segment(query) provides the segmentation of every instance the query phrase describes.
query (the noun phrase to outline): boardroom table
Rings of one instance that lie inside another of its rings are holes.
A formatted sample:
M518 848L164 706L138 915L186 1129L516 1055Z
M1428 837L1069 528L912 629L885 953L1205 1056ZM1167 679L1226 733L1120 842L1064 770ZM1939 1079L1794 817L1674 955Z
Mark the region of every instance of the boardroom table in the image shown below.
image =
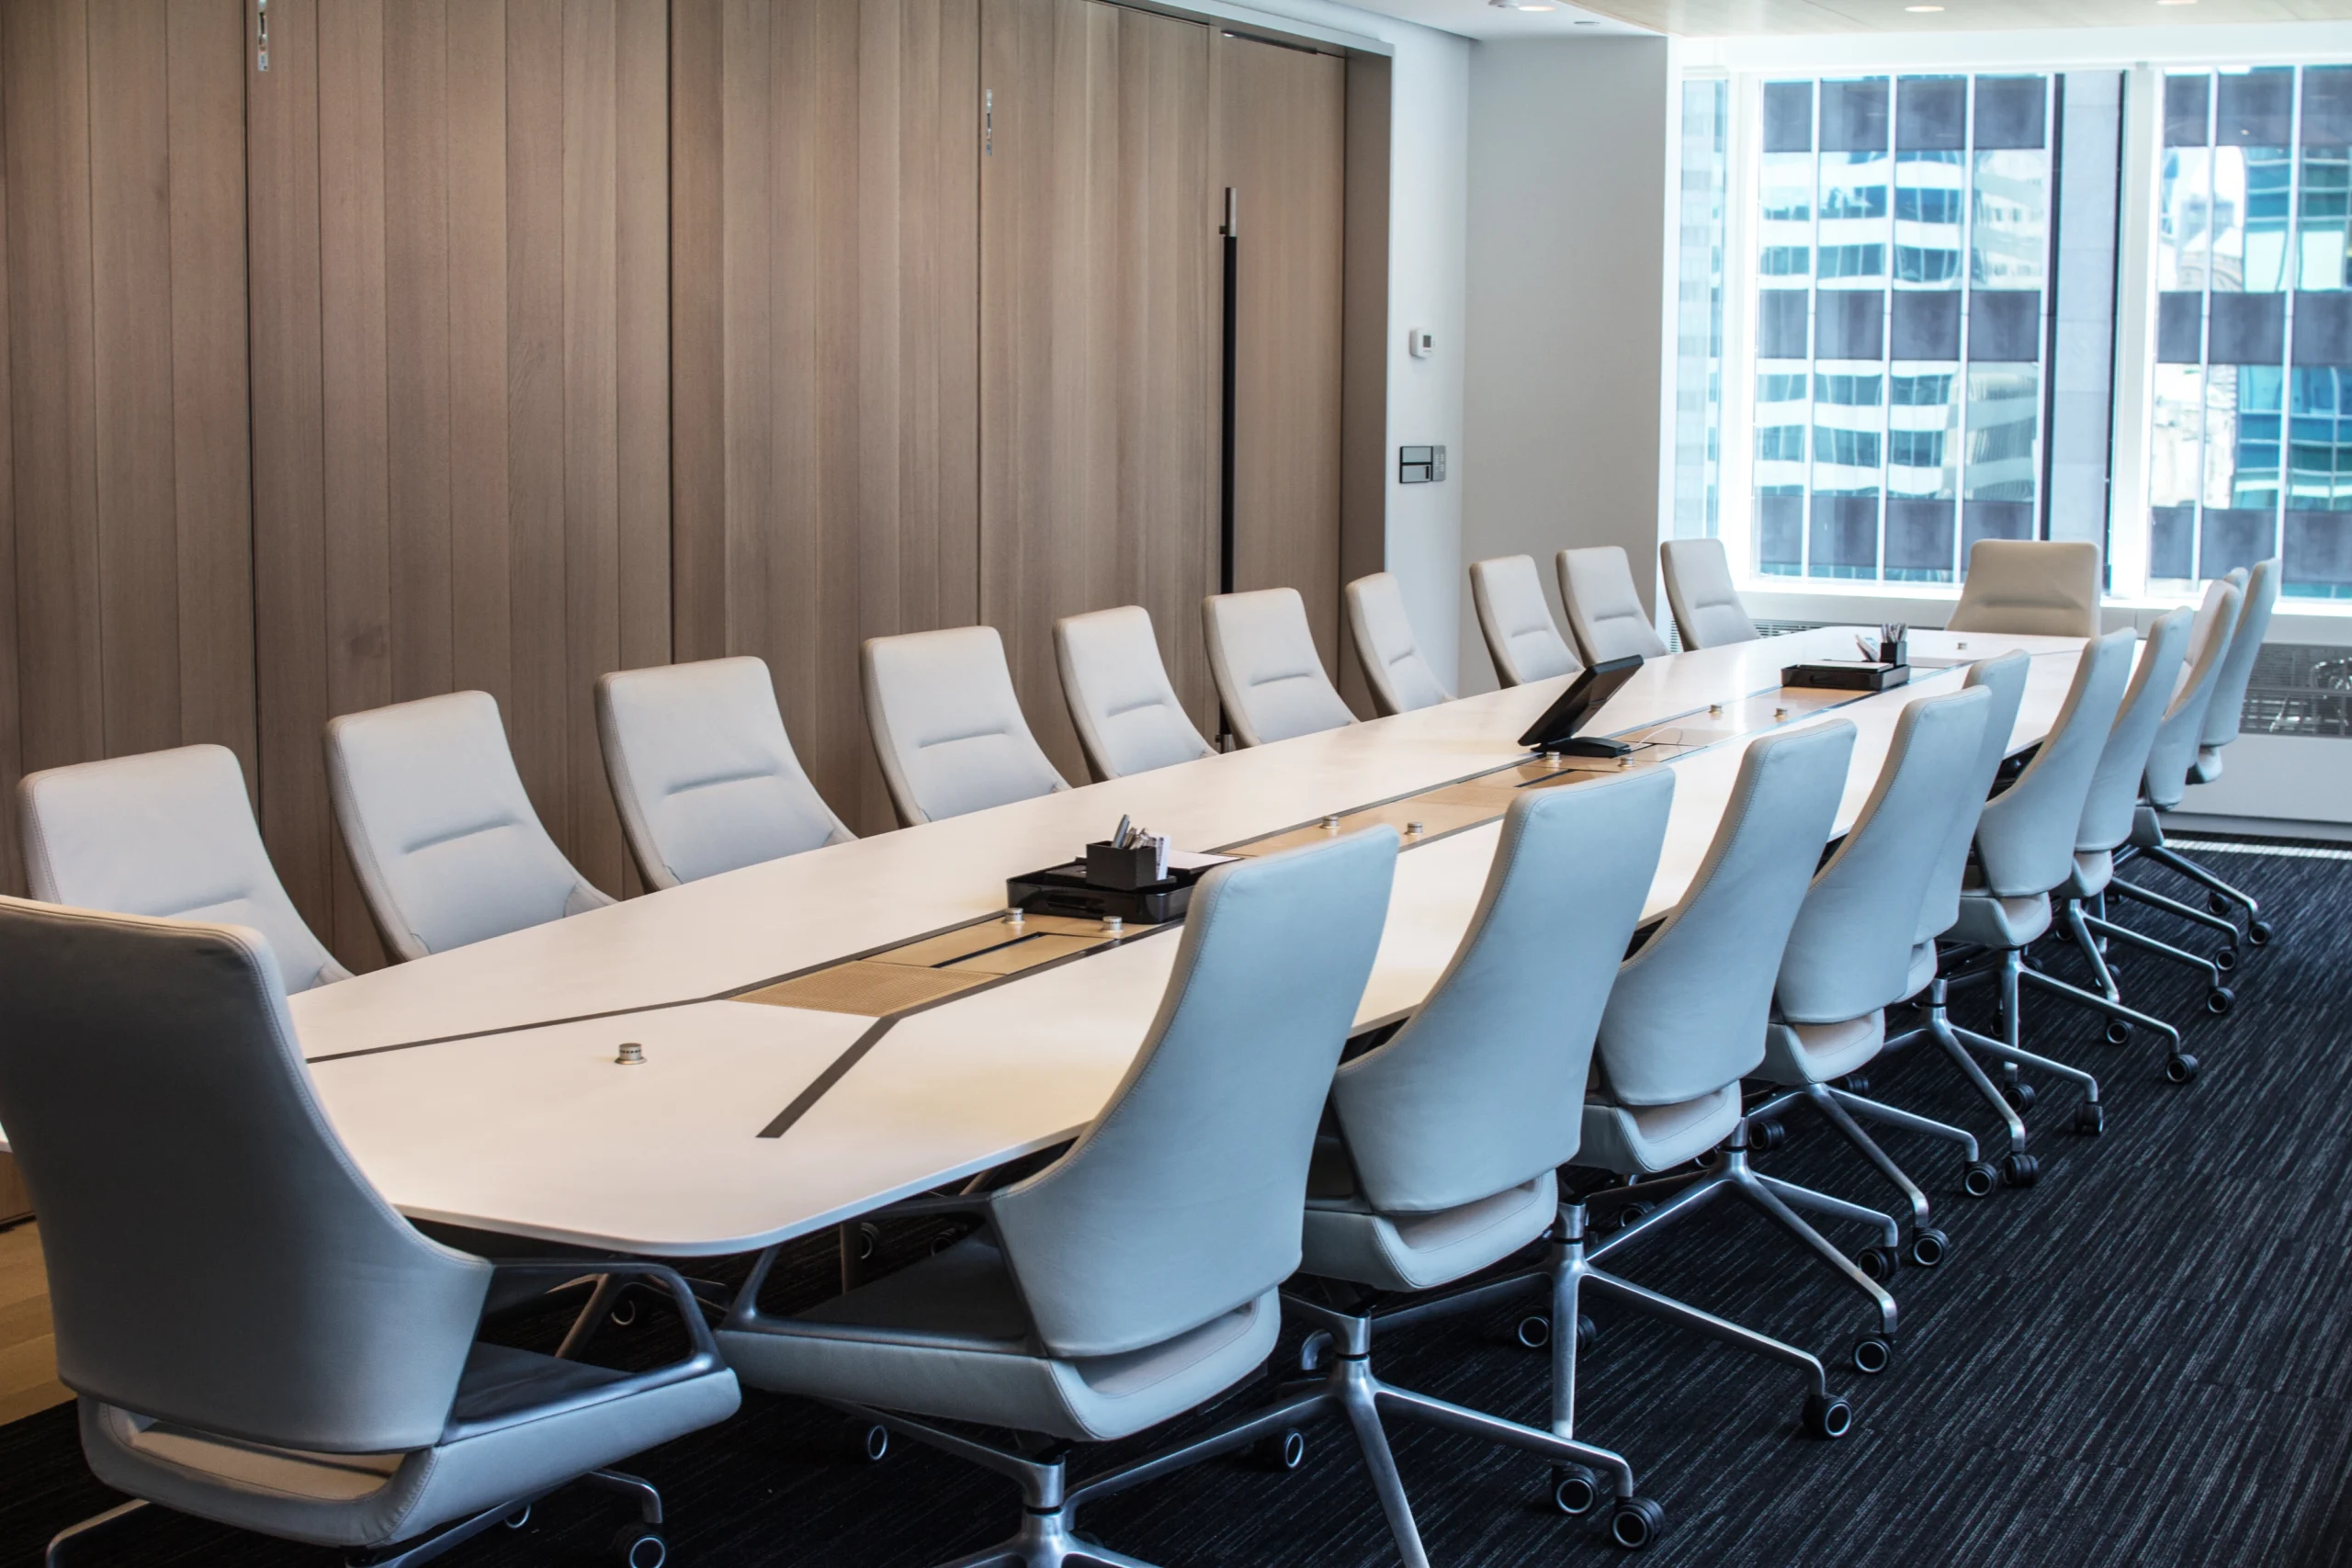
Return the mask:
M1409 1014L1442 974L1476 909L1512 788L1563 784L1621 763L1532 761L1515 739L1566 685L1565 677L1044 796L752 866L300 994L289 1009L323 1109L368 1179L410 1217L538 1241L669 1258L742 1253L820 1231L1066 1140L1096 1116L1147 1037L1180 944L1173 929L1007 915L1007 878L1078 857L1125 816L1189 850L1258 852L1386 820L1406 834L1384 936L1357 1019L1363 1029ZM1622 765L1671 767L1677 794L1645 919L1670 910L1702 862L1749 742L1780 729L1849 719L1858 738L1836 830L1849 828L1868 798L1905 705L1961 688L1966 661L2019 649L2035 657L2010 750L2045 735L2070 683L2081 639L1912 632L1910 682L1877 694L1781 688L1780 667L1806 658L1855 658L1853 629L1827 628L1651 660L1585 728L1651 743Z

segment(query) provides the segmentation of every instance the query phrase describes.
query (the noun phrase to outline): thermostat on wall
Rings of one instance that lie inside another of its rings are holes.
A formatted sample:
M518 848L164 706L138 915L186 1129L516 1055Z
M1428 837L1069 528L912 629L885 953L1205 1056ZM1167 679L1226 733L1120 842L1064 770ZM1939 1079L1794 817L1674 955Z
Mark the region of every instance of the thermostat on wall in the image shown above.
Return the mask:
M1446 447L1442 445L1400 446L1398 482L1404 484L1437 482L1445 479Z
M1431 356L1435 351L1435 342L1434 333L1429 330L1416 328L1408 331L1408 349L1412 356L1423 358Z

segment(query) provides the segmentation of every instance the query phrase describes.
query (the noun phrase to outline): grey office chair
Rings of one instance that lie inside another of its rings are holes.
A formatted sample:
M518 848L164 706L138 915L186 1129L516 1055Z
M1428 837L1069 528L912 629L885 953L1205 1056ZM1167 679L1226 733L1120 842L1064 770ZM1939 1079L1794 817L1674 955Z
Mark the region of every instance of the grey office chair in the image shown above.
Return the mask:
M248 928L130 918L0 900L0 1114L40 1213L60 1379L78 1395L81 1443L96 1478L136 1500L64 1531L50 1548L56 1565L72 1544L150 1503L284 1540L385 1551L368 1560L380 1568L423 1562L574 1480L594 1480L638 1501L642 1519L619 1542L629 1568L658 1568L664 1555L658 1495L650 1484L603 1467L732 1415L739 1392L686 1286L668 1268L597 1261L667 1289L691 1346L687 1356L650 1371L626 1372L476 1339L486 1296L517 1280L541 1292L581 1279L580 1262L493 1264L423 1237L366 1183L313 1096L268 944Z
M1351 637L1373 694L1376 712L1385 716L1454 700L1420 653L1396 579L1383 571L1353 581L1345 587L1345 601Z
M486 693L469 690L338 716L326 726L324 744L334 808L351 863L377 929L391 956L406 961L607 906L615 900L585 880L557 848L535 812L517 773L494 700Z
M1964 690L1984 690L1990 701L1981 743L1956 807L1941 830L1938 853L1914 931L1908 984L1924 1014L1921 1024L1885 1042L1885 1053L1931 1039L2003 1123L2008 1149L2000 1167L1981 1160L1974 1135L1922 1120L1904 1122L1916 1130L1959 1144L1965 1158L1962 1189L1973 1197L1988 1196L2000 1180L2026 1186L2038 1178L2038 1160L2028 1152L2029 1133L2018 1112L1969 1053L1949 1016L1951 979L1941 973L1938 942L1957 923L1962 893L1980 816L2007 757L2031 668L2031 655L2015 650L1970 665ZM1849 1110L1863 1110L1860 1102L1848 1100Z
M1047 1568L1068 1562L1132 1568L1136 1559L1075 1540L1071 1517L1081 1503L1173 1467L1173 1460L1132 1466L1070 1487L1058 1444L1128 1437L1202 1404L1255 1372L1272 1349L1281 1325L1277 1289L1300 1263L1302 1216L1317 1124L1381 938L1399 840L1385 826L1298 851L1227 864L1197 885L1163 1003L1126 1076L1086 1133L1046 1169L995 1190L898 1206L897 1213L977 1213L982 1228L941 1253L789 1319L763 1315L757 1302L775 1250L762 1257L719 1334L726 1357L752 1386L825 1400L1016 1479L1024 1493L1021 1527L1002 1546L959 1560L964 1568L996 1563ZM1012 1450L935 1424L941 1418L1036 1436Z
M1212 671L1228 727L1238 744L1246 748L1344 727L1356 721L1329 678L1315 646L1300 595L1286 587L1212 596L1204 600L1204 623Z
M740 657L606 673L595 684L595 712L606 773L631 852L649 888L661 889L854 838L808 781L785 730L767 666L758 658Z
M1947 623L1948 631L2094 637L2099 635L2100 548L2090 542L1979 539L1970 549L1961 599Z
M1607 1170L1628 1182L1608 1193L1624 1224L1589 1254L1596 1261L1728 1191L1738 1194L1789 1231L1871 1302L1877 1322L1853 1348L1857 1369L1876 1373L1891 1361L1897 1305L1883 1285L1795 1213L1792 1204L1871 1226L1889 1258L1902 1241L1902 1227L1890 1216L1756 1171L1748 1165L1741 1084L1762 1066L1777 972L1844 791L1856 733L1841 719L1768 736L1749 745L1716 836L1683 899L1620 970L1600 1028L1598 1088L1586 1099L1579 1164ZM1720 1151L1712 1168L1668 1175L1711 1151Z
M2207 706L2198 755L2188 773L2188 783L2211 784L2222 776L2223 750L2240 731L2247 689L2279 594L2280 558L2274 557L2255 564L2244 585L2241 612ZM2202 886L2208 892L2208 909L2216 916L2233 916L2233 908L2244 909L2248 919L2247 941L2257 946L2267 944L2273 933L2271 923L2262 917L2258 901L2196 861L2162 842L2161 829L2153 818L2142 829L2146 840L2139 852Z
M19 823L29 889L38 900L126 914L242 924L261 931L271 944L281 976L293 992L350 977L299 915L272 865L259 834L238 759L226 748L207 744L61 767L28 774L18 784Z
M1683 648L1701 649L1758 638L1760 635L1747 612L1734 583L1724 546L1717 537L1668 540L1660 546L1663 581Z
M2067 886L2075 870L2075 852L2093 776L2107 748L2132 671L2136 635L2125 628L2086 643L2067 698L2037 752L2009 788L1988 802L1976 825L1974 870L1962 894L1958 919L1947 935L1964 949L1962 973L1991 972L1996 976L2003 1038L1996 1040L1964 1029L1953 1032L1963 1043L2003 1063L2009 1096L2022 1107L2033 1099L2016 1069L2029 1066L2082 1087L2085 1097L2073 1120L2075 1131L2094 1134L2103 1131L2104 1116L2095 1075L2022 1049L2021 983L2057 995L2159 1033L2168 1043L2167 1072L2180 1082L2195 1072L2195 1062L2178 1052L2178 1032L2169 1024L2024 965L2023 952L2052 925L2052 896Z
M1019 705L999 634L992 627L979 626L867 639L861 651L865 702L872 743L897 815L903 825L916 825L1069 789L1036 742Z
M1545 601L1533 558L1521 555L1473 562L1468 569L1475 613L1500 686L1507 688L1577 672L1583 667L1559 633Z
M2237 588L2223 579L2209 583L2190 633L2188 669L2152 742L2143 787L2144 798L2135 813L2130 844L2116 855L2117 865L2141 858L2178 870L2185 861L2165 842L2160 815L2178 807L2199 756L2207 716L2245 604ZM2109 886L2109 893L2221 933L2224 943L2214 954L2215 966L2225 972L2237 966L2239 931L2234 919L2182 902L2135 881L2117 875ZM2258 932L2247 933L2256 946L2267 942L2271 931L2266 922Z
M1976 807L1969 797L1993 697L1981 687L1915 702L1905 708L1871 795L1833 856L1815 875L1796 917L1781 960L1762 1065L1754 1076L1785 1091L1748 1111L1750 1145L1762 1148L1773 1141L1764 1120L1797 1104L1809 1104L1831 1122L1904 1197L1915 1227L1906 1254L1915 1264L1935 1266L1949 1248L1948 1237L1933 1226L1926 1193L1854 1120L1854 1112L1962 1143L1970 1172L1979 1165L1973 1136L1835 1086L1867 1067L1885 1047L1884 1010L1918 993L1923 983L1914 967L1914 926L1887 913L1919 909L1940 862L1946 823ZM1882 1279L1892 1276L1894 1259L1874 1254L1859 1261ZM1990 1180L1963 1181L1975 1197L1990 1194Z
M2122 992L2106 958L2105 941L2115 941L2199 970L2208 983L2207 1007L2215 1016L2228 1012L2234 998L2213 962L2106 919L2104 899L2114 875L2115 852L2128 843L2133 828L2143 777L2155 736L2181 677L2191 621L2190 612L2177 608L2154 622L2087 794L2070 879L2055 895L2067 933L2086 960L2101 992L2112 1001L2122 1001ZM2132 1025L2117 1018L2107 1024L2107 1039L2117 1045L2129 1039Z
M1561 595L1581 658L1587 666L1633 655L1654 659L1668 651L1642 604L1624 550L1619 546L1563 549L1555 558Z
M1054 624L1054 642L1065 700L1091 773L1096 781L1126 776L1213 755L1213 750L1192 723L1165 671L1148 611L1130 605L1062 618Z

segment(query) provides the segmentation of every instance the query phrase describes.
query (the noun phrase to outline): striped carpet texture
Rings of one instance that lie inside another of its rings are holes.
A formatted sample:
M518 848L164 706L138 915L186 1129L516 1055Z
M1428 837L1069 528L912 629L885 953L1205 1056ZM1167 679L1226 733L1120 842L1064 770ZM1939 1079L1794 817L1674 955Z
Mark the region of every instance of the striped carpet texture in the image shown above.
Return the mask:
M1818 1350L1859 1410L1853 1435L1827 1444L1800 1435L1801 1383L1783 1370L1602 1306L1600 1342L1583 1365L1581 1435L1625 1452L1667 1517L1653 1563L1732 1565L2331 1564L2352 1554L2352 869L2329 859L2230 852L2217 845L2210 863L2263 897L2279 936L2241 965L2234 1013L2205 1019L2200 981L2144 958L2118 960L2132 999L2188 1025L2204 1073L2187 1088L2165 1083L2154 1043L2107 1045L2088 1015L2029 994L2029 1041L2101 1074L2109 1114L2104 1138L2068 1133L2075 1092L2052 1083L2030 1116L2043 1167L2039 1186L1973 1201L1959 1194L1960 1158L1947 1146L1887 1133L1886 1145L1928 1189L1953 1250L1940 1269L1906 1268L1895 1282L1905 1324L1893 1369L1866 1378L1843 1360L1867 1319L1862 1300L1754 1214L1728 1203L1613 1257L1620 1272ZM835 1417L797 1402L750 1394L736 1422L649 1454L632 1467L662 1486L681 1568L922 1568L989 1544L1010 1531L1016 1500L1008 1483L901 1441L876 1465L848 1459ZM1310 1429L1307 1463L1288 1476L1217 1461L1102 1503L1080 1522L1112 1546L1161 1564L1371 1568L1396 1561L1345 1433ZM1397 1427L1392 1437L1434 1562L1487 1568L1615 1561L1597 1525L1552 1513L1541 1461L1424 1428ZM1390 1382L1540 1423L1545 1405L1542 1359L1510 1345L1504 1314L1402 1331L1379 1344L1374 1363ZM112 1502L82 1465L69 1406L0 1429L0 1563L31 1563L51 1532ZM327 1564L337 1558L153 1512L87 1544L79 1562ZM603 1496L578 1488L544 1501L526 1526L459 1547L447 1562L501 1568L603 1562L616 1518ZM1894 1194L1828 1130L1800 1109L1765 1169L1875 1204ZM1990 1134L1993 1123L1939 1055L1915 1052L1873 1066L1871 1093ZM834 1269L829 1240L802 1248L770 1299L819 1298ZM607 1352L647 1355L662 1328L652 1321L608 1336ZM933 1235L915 1229L884 1237L883 1260L920 1254ZM1961 1022L1990 1024L1981 995L1957 1005ZM2126 921L2170 936L2161 917L2131 909ZM2052 972L2079 976L2069 954L2048 952ZM1080 1452L1080 1473L1122 1454Z

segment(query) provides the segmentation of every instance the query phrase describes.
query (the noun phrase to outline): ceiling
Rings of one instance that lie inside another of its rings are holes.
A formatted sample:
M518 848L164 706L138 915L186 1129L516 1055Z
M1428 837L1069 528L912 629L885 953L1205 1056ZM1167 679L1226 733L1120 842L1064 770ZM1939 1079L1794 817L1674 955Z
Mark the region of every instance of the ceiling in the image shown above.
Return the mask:
M1585 0L1544 13L1498 7L1484 0L1352 0L1370 9L1476 39L1580 38L1649 33L1701 37L1822 34L1907 34L1961 30L1981 32L2030 28L2142 27L2153 25L2267 24L2352 19L2352 0ZM1921 3L1940 4L1940 11L1914 13L1905 6Z

